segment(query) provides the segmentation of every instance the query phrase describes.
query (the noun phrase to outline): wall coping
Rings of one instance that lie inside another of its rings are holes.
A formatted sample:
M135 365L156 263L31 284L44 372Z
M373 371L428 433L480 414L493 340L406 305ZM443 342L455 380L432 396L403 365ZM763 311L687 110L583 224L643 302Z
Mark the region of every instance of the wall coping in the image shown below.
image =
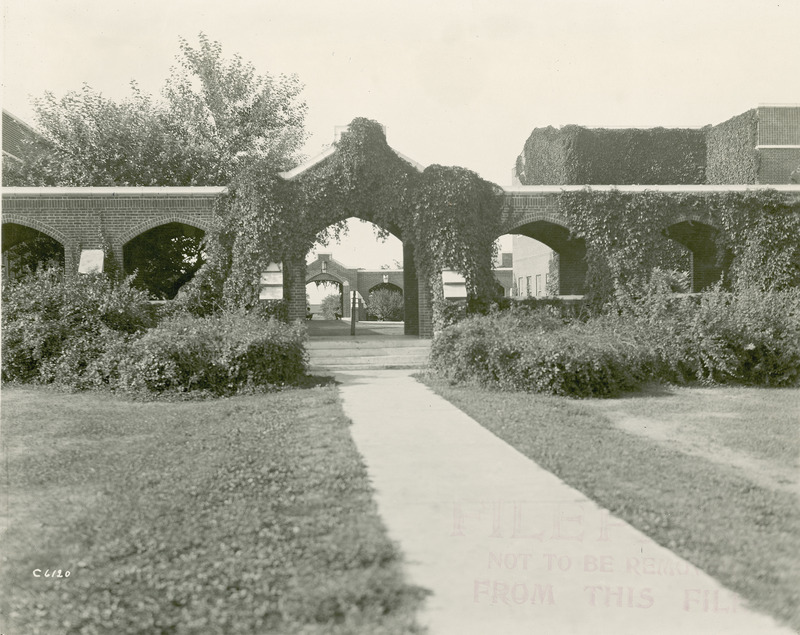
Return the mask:
M501 187L506 195L558 194L562 192L577 192L585 190L598 191L640 192L646 191L684 193L743 192L747 191L772 190L800 194L800 184L672 184L670 185L522 185ZM0 187L3 197L143 197L201 197L218 196L227 192L227 186L157 187L120 187Z
M670 185L530 185L508 186L502 187L506 195L558 194L562 192L578 192L586 190L596 191L643 192L648 191L672 193L700 193L757 191L762 190L772 190L783 192L800 193L800 184L702 184L698 185L686 184L674 184Z
M177 186L135 187L115 186L117 187L1 187L2 197L63 197L67 196L82 197L163 197L167 196L184 197L201 197L218 196L228 191L226 186L201 186L181 187Z

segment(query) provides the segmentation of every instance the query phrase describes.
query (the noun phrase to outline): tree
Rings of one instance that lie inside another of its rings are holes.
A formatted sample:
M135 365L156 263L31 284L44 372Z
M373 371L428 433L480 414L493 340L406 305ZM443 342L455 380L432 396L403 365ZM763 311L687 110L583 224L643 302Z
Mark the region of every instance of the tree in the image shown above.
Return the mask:
M130 97L115 103L87 85L60 98L49 92L35 102L35 116L42 138L27 141L31 147L25 162L3 161L4 184L14 186L173 186L228 185L239 171L257 162L274 172L289 169L299 161L298 152L305 138L303 126L306 106L300 99L301 86L296 76L258 74L253 65L237 55L225 60L220 42L212 42L201 32L197 48L181 38L178 63L172 68L159 100L145 93L132 81ZM195 272L202 238L197 234L180 239L170 236L171 245L157 251L158 263L139 263L140 270L179 272L178 281L183 283L187 271ZM160 296L173 294L173 280L169 290L147 283L151 293Z
M403 297L401 293L388 288L379 288L370 293L368 304L368 312L381 321L395 321L403 319L404 309Z
M342 299L340 295L336 294L331 294L322 299L321 306L323 317L327 320L335 320L337 315L342 316Z
M299 98L302 88L296 76L258 75L252 65L235 54L230 61L223 58L221 45L200 33L197 49L181 38L178 65L172 68L160 101L143 92L135 82L131 82L131 96L117 103L86 85L59 98L49 92L35 102L35 119L43 139L29 142L41 146L33 159L22 163L3 162L5 185L38 186L165 186L228 185L243 161L262 160L280 169L287 169L298 162L297 153L304 140L303 126L306 106Z

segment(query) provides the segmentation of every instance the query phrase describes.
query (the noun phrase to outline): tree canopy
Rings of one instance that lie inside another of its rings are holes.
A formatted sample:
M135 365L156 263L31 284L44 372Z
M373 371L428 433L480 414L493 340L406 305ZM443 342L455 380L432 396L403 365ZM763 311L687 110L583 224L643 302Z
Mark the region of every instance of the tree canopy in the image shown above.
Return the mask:
M133 81L130 96L117 103L87 85L60 98L49 92L34 102L36 123L43 137L29 153L30 159L22 163L4 162L4 183L10 186L163 186L228 185L243 161L260 160L280 170L295 166L304 137L305 103L299 98L302 87L296 76L260 74L238 55L224 59L221 44L200 33L197 48L182 38L176 65L172 67L160 99L147 94Z

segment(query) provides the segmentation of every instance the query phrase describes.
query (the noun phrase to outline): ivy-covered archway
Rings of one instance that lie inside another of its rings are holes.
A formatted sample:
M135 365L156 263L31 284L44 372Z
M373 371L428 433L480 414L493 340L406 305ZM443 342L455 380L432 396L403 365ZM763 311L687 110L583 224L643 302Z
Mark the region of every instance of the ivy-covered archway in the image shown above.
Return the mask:
M203 295L219 297L225 305L252 306L258 302L258 279L269 262L283 262L284 292L290 318L305 317L305 256L326 230L352 216L372 223L401 238L404 251L406 333L430 337L445 308L440 271L448 268L463 274L471 298L487 301L495 296L493 273L494 237L499 235L502 189L464 168L433 165L424 169L395 152L388 144L379 123L361 118L354 120L333 146L314 161L286 173L259 162L245 167L233 183L220 210L220 224L209 233L207 265L197 274L193 287Z

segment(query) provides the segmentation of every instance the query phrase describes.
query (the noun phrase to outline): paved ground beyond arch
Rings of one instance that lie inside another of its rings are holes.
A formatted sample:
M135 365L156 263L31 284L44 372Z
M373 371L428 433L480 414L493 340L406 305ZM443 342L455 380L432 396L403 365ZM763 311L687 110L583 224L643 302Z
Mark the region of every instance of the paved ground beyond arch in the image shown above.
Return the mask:
M391 536L404 551L409 581L432 591L420 618L433 635L600 634L631 635L654 633L690 635L792 633L769 617L748 610L738 596L585 497L487 431L475 421L411 377L411 370L337 372L344 409L353 422L352 433L375 489L379 511Z

